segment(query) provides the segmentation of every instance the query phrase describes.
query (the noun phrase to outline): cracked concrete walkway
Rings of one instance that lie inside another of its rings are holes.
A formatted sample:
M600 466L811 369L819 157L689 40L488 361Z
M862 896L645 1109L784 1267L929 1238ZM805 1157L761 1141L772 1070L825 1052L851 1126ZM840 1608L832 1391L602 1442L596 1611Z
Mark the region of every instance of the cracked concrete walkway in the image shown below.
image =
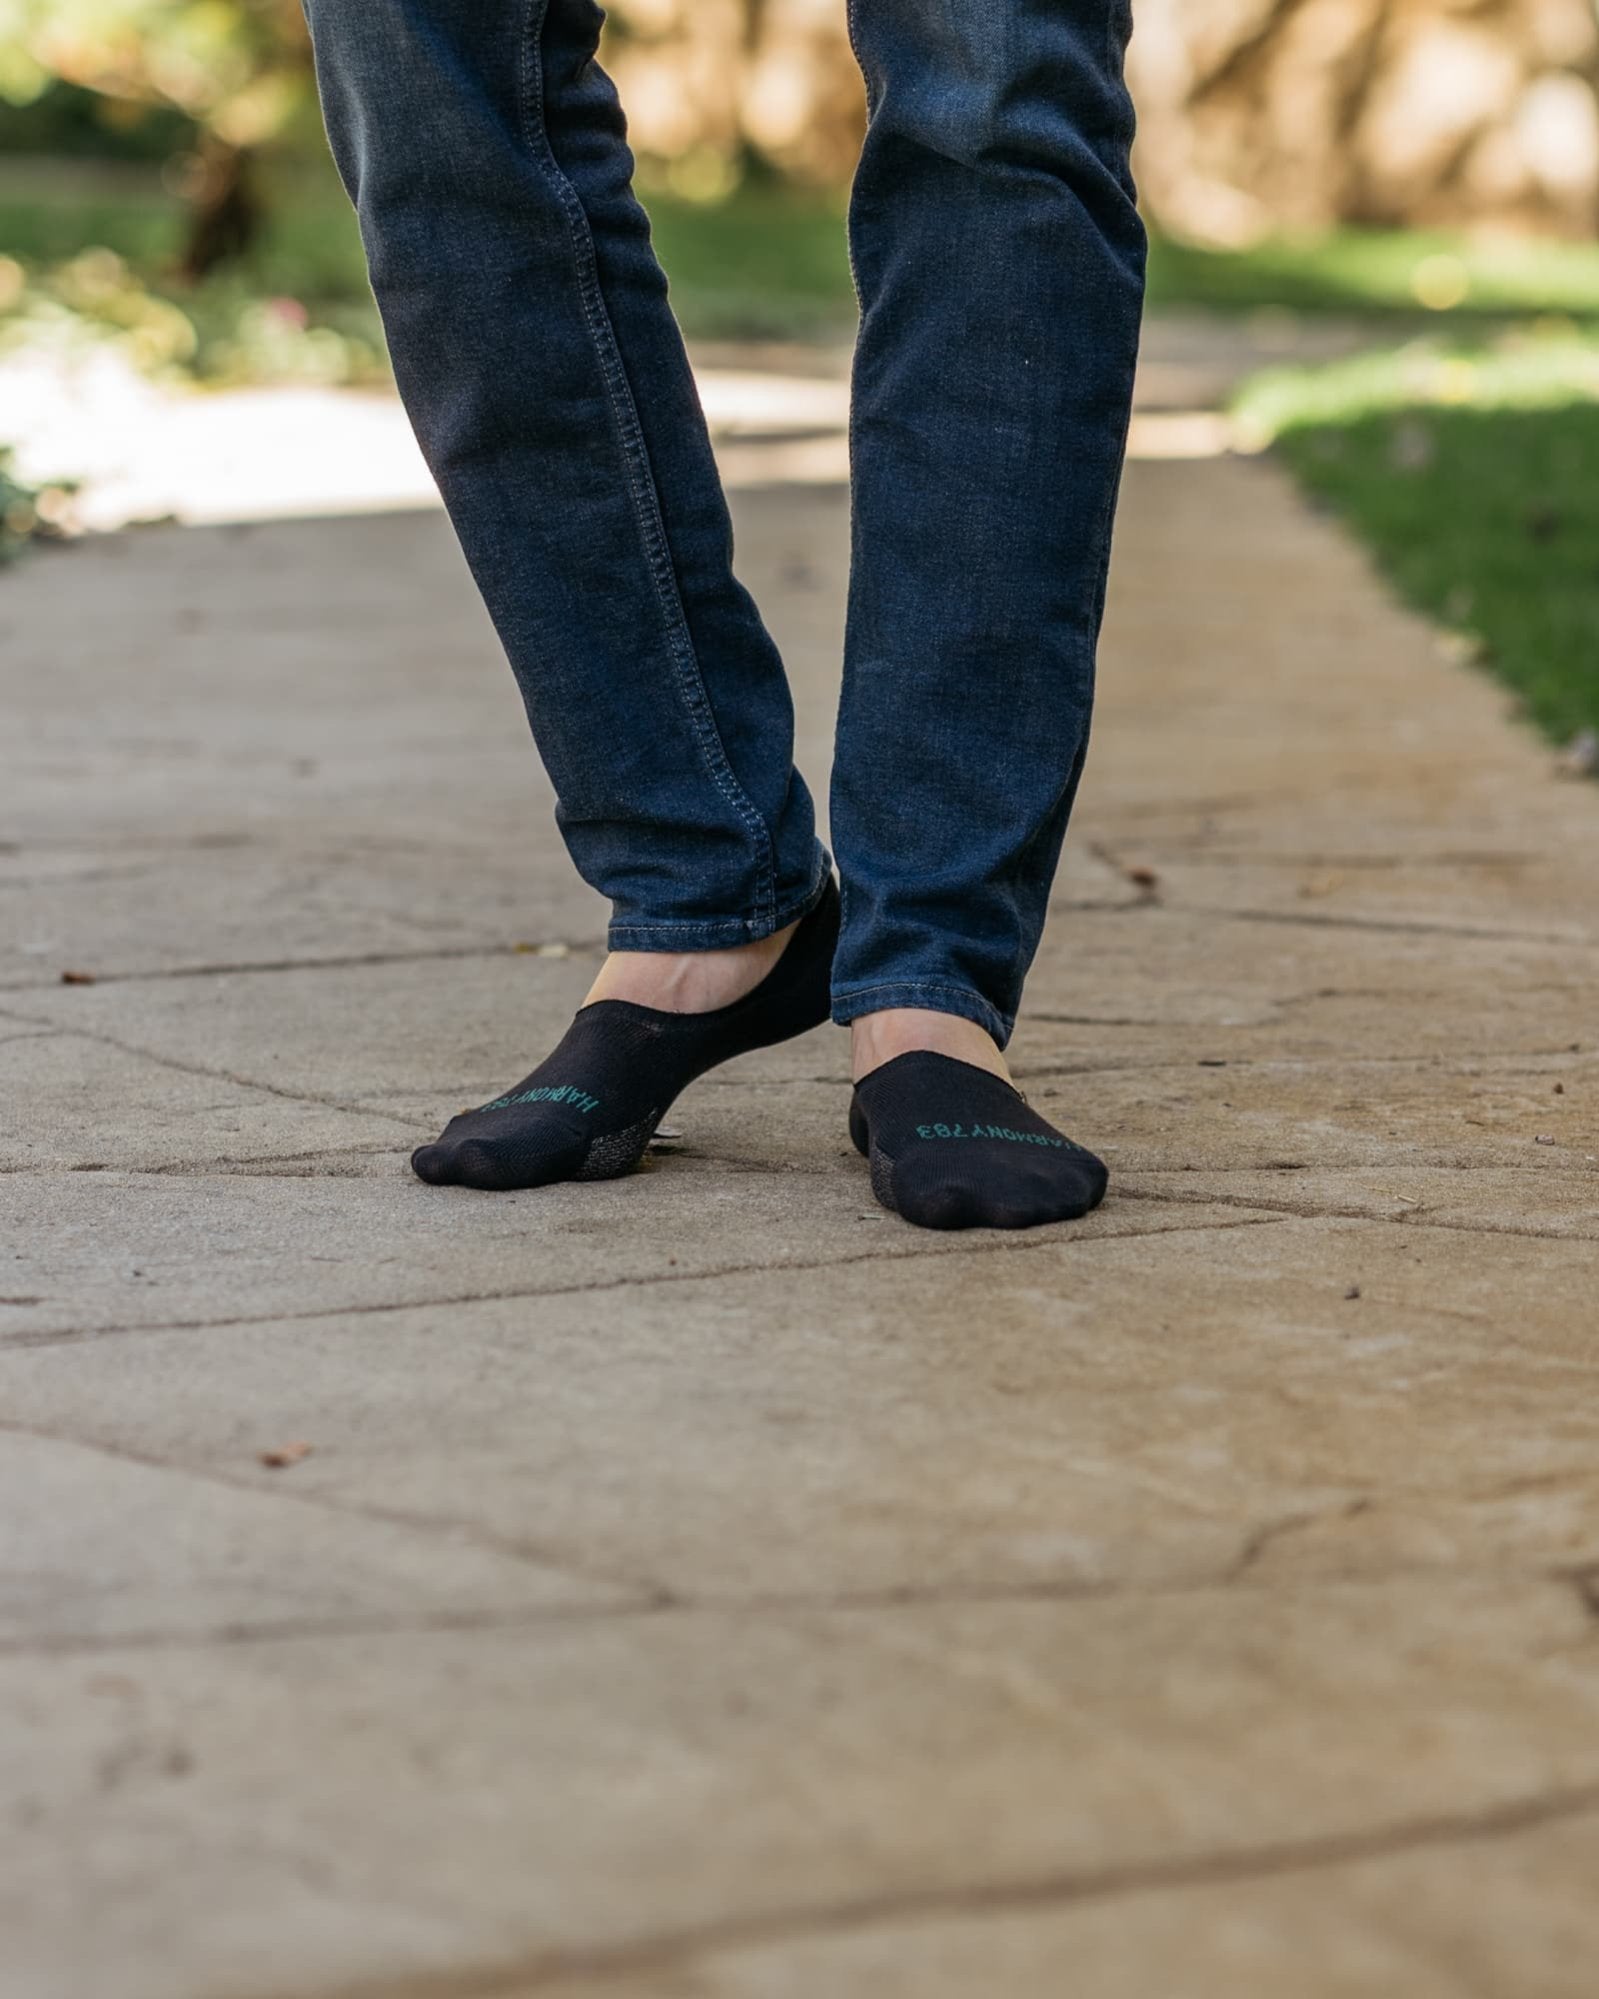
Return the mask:
M713 1078L682 1101L677 1149L630 1182L493 1198L421 1187L403 1166L416 1134L498 1089L548 1042L590 980L603 914L560 857L516 697L437 514L132 534L34 560L0 581L6 715L0 860L0 1496L0 1769L4 1999L1285 1999L1589 1999L1599 1938L1599 1406L1591 1401L1599 1262L1598 794L1560 781L1491 685L1452 666L1264 463L1136 463L1121 530L1096 756L1015 1057L1028 1090L1113 1161L1114 1195L1087 1224L1025 1237L917 1235L875 1209L843 1131L844 1038L828 1029ZM845 496L816 483L739 494L742 563L788 650L810 770L824 766L839 639Z

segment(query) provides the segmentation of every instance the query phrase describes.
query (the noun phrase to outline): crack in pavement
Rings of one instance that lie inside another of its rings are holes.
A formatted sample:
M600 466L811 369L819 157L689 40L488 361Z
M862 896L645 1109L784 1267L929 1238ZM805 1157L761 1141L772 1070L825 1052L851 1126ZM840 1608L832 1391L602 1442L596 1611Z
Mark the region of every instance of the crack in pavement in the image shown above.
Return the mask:
M96 971L93 983L103 985L337 969L484 958L488 959L538 956L551 945L558 945L564 953L593 955L604 948L599 942L549 939L532 951L515 942L351 954L319 958L227 962L158 968L141 971ZM61 981L55 980L0 981L0 992L21 993L54 991Z
M84 870L76 873L51 874L47 873L29 876L0 875L0 892L15 889L43 889L47 891L74 888L83 884L98 884L107 880L130 881L151 873L155 864L147 860L123 866L109 866Z
M1587 933L1563 934L1488 925L1471 925L1421 918L1386 917L1293 910L1271 910L1201 901L1170 895L1170 882L1155 869L1156 878L1134 902L1111 905L1088 904L1088 908L1109 908L1119 913L1134 909L1171 917L1214 916L1242 922L1267 923L1389 934L1456 937L1496 942L1540 943L1582 950L1599 949L1599 937ZM1105 841L1088 841L1088 850L1103 864L1124 875L1133 874L1135 865L1124 861Z
M1001 1880L895 1889L793 1907L729 1915L608 1944L543 1948L500 1964L420 1976L350 1981L320 1990L315 1999L507 1999L560 1982L605 1982L690 1970L695 1961L739 1952L810 1943L888 1927L991 1918L1104 1903L1185 1889L1241 1886L1420 1852L1490 1843L1599 1813L1599 1781L1495 1800L1473 1809L1423 1814L1375 1825L1169 1858L1136 1859Z
M1276 911L1196 903L1167 906L1172 913L1218 916L1241 922L1419 936L1442 936L1497 943L1527 943L1565 950L1599 950L1599 936L1454 924L1416 919L1341 916L1328 912Z
M410 1141L398 1140L394 1143L351 1144L310 1149L284 1154L237 1157L218 1156L202 1160L178 1160L138 1167L137 1171L144 1174L182 1178L203 1177L210 1172L220 1172L235 1178L268 1177L317 1177L312 1173L302 1176L272 1170L312 1164L319 1160L379 1158L405 1152Z
M1333 872L1400 872L1412 869L1528 867L1548 858L1540 852L1504 853L1467 851L1400 855L1366 854L1344 855L1315 853L1297 854L1276 848L1256 852L1163 842L1158 838L1146 846L1150 853L1164 858L1169 866L1275 867L1287 870L1300 868Z
M1344 1174L1369 1171L1474 1174L1499 1172L1581 1180L1599 1174L1599 1155L1575 1154L1575 1143L1530 1150L1535 1141L1519 1140L1529 1155L1520 1159L1440 1157L1416 1157L1398 1153L1358 1158L1248 1161L1233 1157L1213 1160L1115 1160L1119 1172L1182 1175L1272 1174L1281 1175L1321 1172ZM1121 1147L1103 1147L1106 1151L1119 1152Z
M371 1109L357 1102L301 1091L295 1091L263 1081L250 1079L225 1069L184 1061L85 1026L63 1026L58 1022L20 1014L9 1008L0 1008L0 1017L35 1026L46 1026L59 1036L80 1038L172 1071L233 1086L302 1105L315 1105L350 1115L403 1124L406 1128L433 1131L433 1125L386 1111Z
M1442 1051L1427 1049L1383 1055L1333 1055L1284 1053L1264 1055L1239 1054L1221 1058L1153 1056L1147 1061L1135 1060L1074 1064L1057 1069L1027 1071L1028 1075L1115 1073L1128 1070L1153 1073L1179 1072L1195 1067L1264 1069L1359 1070L1400 1066L1437 1069L1445 1076L1455 1072L1456 1065L1538 1060L1573 1054L1594 1054L1567 1039L1556 1043L1517 1048L1499 1044L1489 1048ZM1238 1031L1217 1023L1204 1024L1199 1030L1190 1022L1159 1019L1128 1020L1110 1024L1188 1035L1194 1047L1208 1045L1201 1037ZM1065 1024L1106 1024L1082 1017L1029 1009L1028 1020ZM1263 1030L1273 1023L1252 1023Z
M1359 1517L1376 1510L1376 1502L1368 1495L1363 1494L1328 1507L1295 1510L1275 1520L1266 1522L1249 1534L1228 1575L1228 1580L1233 1583L1240 1582L1254 1571L1272 1547L1298 1533L1313 1529L1327 1523Z
M664 1619L725 1620L868 1616L878 1612L1169 1601L1231 1593L1260 1595L1413 1585L1419 1582L1537 1582L1573 1594L1583 1614L1599 1625L1599 1563L1526 1566L1502 1563L1414 1563L1397 1567L1337 1569L1257 1583L1249 1579L1265 1546L1319 1522L1367 1510L1357 1501L1315 1513L1296 1513L1263 1525L1247 1536L1239 1555L1205 1573L1142 1582L1014 1579L973 1585L900 1585L740 1594L650 1584L607 1601L554 1601L508 1609L491 1607L229 1621L205 1628L151 1628L141 1631L40 1634L36 1637L0 1638L0 1657L68 1657L132 1651L173 1653L376 1637L445 1636L460 1632L533 1632L542 1628ZM460 1541L467 1538L453 1521L400 1518L393 1524L426 1526ZM328 1502L328 1512L388 1522L394 1517ZM605 1581L568 1566L557 1571L578 1580Z
M572 1581L631 1595L639 1605L652 1606L665 1600L653 1581L592 1573L575 1567L568 1558L539 1543L517 1536L504 1536L470 1522L357 1503L320 1491L244 1474L231 1474L213 1465L195 1463L0 1417L0 1434L13 1435L231 1491L308 1508L339 1517L371 1522L470 1546Z
M651 1594L602 1603L555 1602L512 1609L489 1609L230 1622L208 1628L46 1635L35 1638L0 1638L0 1658L68 1657L129 1651L178 1652L328 1640L437 1635L476 1631L531 1632L540 1628L676 1617L736 1620L822 1614L846 1617L886 1610L929 1611L966 1606L994 1607L1176 1598L1207 1595L1236 1586L1231 1565L1211 1575L1134 1585L1111 1583L1004 1583L968 1588L893 1588L781 1592L744 1596L670 1590L657 1585ZM1354 1580L1378 1582L1388 1578L1360 1574ZM1346 1578L1324 1578L1329 1586Z
M1585 1241L1599 1239L1599 1216L1591 1233L1568 1229L1513 1226L1489 1219L1451 1220L1429 1214L1430 1203L1418 1203L1397 1213L1378 1212L1372 1208L1323 1207L1289 1204L1269 1195L1251 1198L1213 1191L1193 1196L1122 1185L1118 1186L1119 1198L1156 1204L1234 1207L1246 1211L1263 1211L1285 1218L1313 1221L1337 1219L1398 1224L1407 1227L1439 1231L1519 1237L1532 1240Z
M1540 1076L1545 1072L1515 1066L1584 1052L1569 1041L1520 1047L1497 1044L1488 1048L1358 1056L1305 1054L1233 1055L1221 1065L1231 1069L1291 1073L1332 1069L1357 1075L1364 1070L1407 1066L1436 1072L1441 1079L1470 1074L1488 1080L1519 1075ZM1160 1053L1146 1056L1094 1058L1036 1065L1018 1063L1012 1072L1018 1088L1058 1078L1125 1074L1182 1076L1197 1067L1214 1068L1214 1061ZM688 1087L693 1091L727 1089L760 1093L811 1086L848 1090L851 1081L846 1069L834 1073L778 1076L707 1073ZM472 1082L364 1093L361 1103L374 1109L383 1098L411 1099L427 1093L453 1103L492 1088L480 1078ZM1029 1008L1026 1021L1056 1024L1106 1024L1101 1018ZM1194 1033L1186 1023L1127 1019L1113 1024ZM1293 995L1287 1000L1262 1002L1273 1007L1301 1004L1305 995ZM679 1114L688 1095L687 1090L672 1109ZM1386 998L1390 988L1370 990Z
M272 1169L284 1169L318 1160L373 1158L405 1153L410 1141L397 1139L395 1143L353 1144L308 1150L289 1154L246 1157L218 1157L113 1166L103 1161L0 1163L0 1176L37 1175L102 1171L135 1173L142 1177L202 1178L212 1174L233 1178L316 1177L315 1173L296 1174Z
M902 1263L938 1258L973 1258L981 1256L1020 1256L1063 1246L1059 1238L1039 1229L1027 1240L882 1251L878 1248L824 1258L736 1263L697 1270L670 1270L541 1288L517 1287L440 1296L319 1306L314 1308L220 1317L215 1316L0 1336L0 1353L96 1342L118 1337L192 1331L215 1331L241 1326L297 1323L319 1319L374 1315L390 1312L445 1309L473 1304L592 1295L657 1285L718 1281L749 1275L784 1276L881 1260ZM1073 1254L1084 1254L1097 1243L1149 1240L1184 1234L1274 1225L1292 1217L1278 1212L1246 1213L1244 1220L1200 1222L1168 1228L1127 1230L1073 1240ZM1247 1211L1250 1205L1236 1199L1218 1204ZM1387 1218L1362 1215L1356 1219L1380 1221Z
M33 1025L13 1034L0 1035L0 1047L20 1041L61 1038L70 1031L54 1026Z

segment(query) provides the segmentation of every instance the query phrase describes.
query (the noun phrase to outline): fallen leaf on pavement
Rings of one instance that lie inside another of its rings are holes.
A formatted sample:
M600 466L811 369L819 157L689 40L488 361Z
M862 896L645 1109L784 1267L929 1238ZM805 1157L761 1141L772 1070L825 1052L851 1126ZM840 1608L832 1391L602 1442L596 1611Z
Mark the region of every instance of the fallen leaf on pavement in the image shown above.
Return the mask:
M312 1452L313 1447L309 1442L295 1441L276 1448L264 1450L258 1454L260 1463L267 1468L276 1469L287 1468L301 1461Z

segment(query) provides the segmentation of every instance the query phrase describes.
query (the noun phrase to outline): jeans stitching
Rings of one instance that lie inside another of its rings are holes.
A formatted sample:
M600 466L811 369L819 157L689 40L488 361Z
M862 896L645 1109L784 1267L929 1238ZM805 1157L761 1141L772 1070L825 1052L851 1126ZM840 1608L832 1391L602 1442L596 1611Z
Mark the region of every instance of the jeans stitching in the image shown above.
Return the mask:
M1112 472L1089 547L1093 577L1087 657L1090 679L1089 710L1078 751L1041 827L1051 824L1063 806L1073 801L1085 767L1091 726L1098 647L1104 616L1119 495L1127 457L1142 312L1142 278L1131 361L1123 374L1119 405L1124 413ZM1120 79L1124 59L1119 27L1123 14L1120 0L1114 0L1108 11L1107 59L1114 77ZM1131 25L1131 9L1126 8L1125 17Z
M890 980L837 989L835 998L853 998L886 991L933 991L957 993L970 996L985 1006L992 1006L973 988L947 981Z
M857 0L846 0L845 15L847 37L857 65L861 70L865 92L868 123L876 111L876 95L862 55L861 42L858 23Z
M1013 1017L997 1007L974 988L949 982L897 980L835 989L832 996L834 1006L885 993L932 993L958 996L977 1006L988 1017L1003 1024L1007 1032L1014 1023Z
M720 919L697 919L661 924L612 922L608 934L613 937L664 935L685 939L691 936L722 935L734 931L746 934L764 920L733 916ZM793 921L814 909L823 896L829 869L824 863L805 892L775 907L766 935L783 926L783 919Z
M1093 579L1092 588L1090 637L1087 648L1090 698L1089 709L1076 753L1061 786L1039 826L1039 832L1054 822L1064 803L1073 799L1083 776L1092 724L1092 709L1099 637L1103 622L1119 490L1130 431L1132 391L1130 370L1124 399L1127 411L1116 461L1116 471L1089 545Z
M1136 134L1136 108L1126 81L1126 57L1136 25L1132 0L1111 0L1107 13L1107 36L1106 63L1113 90L1119 91L1123 101L1120 136L1123 158L1122 176L1132 197L1137 200L1132 187L1130 153Z
M585 319L621 445L629 491L680 692L711 778L751 834L763 872L755 922L769 921L775 910L776 870L769 830L734 775L715 723L673 573L659 503L635 405L600 288L592 234L582 202L553 152L545 123L542 35L551 0L527 0L524 13L519 106L524 141L551 181L567 221Z

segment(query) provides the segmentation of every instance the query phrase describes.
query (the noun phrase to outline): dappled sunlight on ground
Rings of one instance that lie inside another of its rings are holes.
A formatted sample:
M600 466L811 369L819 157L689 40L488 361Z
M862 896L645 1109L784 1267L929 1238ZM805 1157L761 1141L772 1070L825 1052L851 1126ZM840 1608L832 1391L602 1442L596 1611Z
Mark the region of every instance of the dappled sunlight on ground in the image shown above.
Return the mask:
M141 521L172 519L197 524L435 506L439 499L396 396L380 390L290 384L208 391L150 380L108 345L73 354L25 349L0 363L0 435L16 444L17 469L24 479L81 481L73 516L84 529L106 530ZM796 348L720 343L697 360L697 381L726 484L732 489L840 484L848 480L848 346ZM1217 456L1234 447L1233 429L1218 409L1239 377L1281 346L1268 328L1231 330L1162 317L1149 327L1130 444L1134 458L1181 459Z

